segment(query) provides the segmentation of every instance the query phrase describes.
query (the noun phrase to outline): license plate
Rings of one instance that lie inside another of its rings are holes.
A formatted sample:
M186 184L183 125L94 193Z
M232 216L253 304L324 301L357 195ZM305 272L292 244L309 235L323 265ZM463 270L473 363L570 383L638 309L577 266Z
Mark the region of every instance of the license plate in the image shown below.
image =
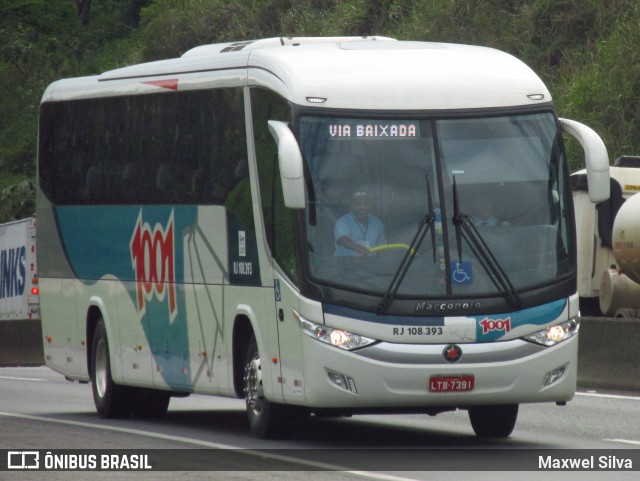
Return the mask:
M444 376L435 375L430 377L429 382L429 392L466 392L474 390L474 375Z

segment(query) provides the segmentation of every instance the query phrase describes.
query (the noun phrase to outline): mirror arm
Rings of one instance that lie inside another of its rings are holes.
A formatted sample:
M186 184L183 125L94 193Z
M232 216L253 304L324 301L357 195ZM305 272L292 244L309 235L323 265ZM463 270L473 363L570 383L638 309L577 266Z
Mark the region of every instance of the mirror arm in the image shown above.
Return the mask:
M609 198L610 192L609 169L609 157L605 144L597 133L588 126L572 120L560 118L560 122L564 132L566 132L576 139L581 145L584 150L590 201L594 203L605 201Z
M269 130L276 142L278 149L278 159L283 192L284 202L286 207L296 209L305 209L305 186L303 162L299 146L293 133L285 122L269 120L268 125Z

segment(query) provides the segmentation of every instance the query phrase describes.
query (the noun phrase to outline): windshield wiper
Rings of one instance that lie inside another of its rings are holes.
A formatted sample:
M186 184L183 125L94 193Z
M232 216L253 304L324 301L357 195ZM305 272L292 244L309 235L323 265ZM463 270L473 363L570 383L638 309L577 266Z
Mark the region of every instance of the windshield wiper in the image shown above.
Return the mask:
M459 202L456 180L454 175L453 180L453 205L454 213L452 221L455 228L455 232L458 256L458 262L462 263L462 237L466 240L474 254L479 260L483 268L489 275L494 285L504 293L511 304L519 308L522 304L522 300L506 272L495 257L493 253L475 226L473 221L470 216L461 212Z
M392 279L384 296L378 306L378 313L383 314L388 310L414 259L428 231L431 230L431 234L433 251L433 262L436 263L436 243L435 230L433 226L435 222L435 212L433 206L433 199L427 174L426 179L428 211L421 221L415 235L408 248Z

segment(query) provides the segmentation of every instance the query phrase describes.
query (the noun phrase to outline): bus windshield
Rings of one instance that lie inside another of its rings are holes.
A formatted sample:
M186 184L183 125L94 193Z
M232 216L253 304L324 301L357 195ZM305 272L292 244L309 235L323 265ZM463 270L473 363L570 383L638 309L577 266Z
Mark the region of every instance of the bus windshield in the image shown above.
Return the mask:
M309 178L306 220L307 270L314 282L382 297L386 295L405 257L409 258L408 266L402 274L395 296L405 298L481 297L488 296L518 299L518 293L549 283L573 271L566 189L560 135L553 113L541 112L478 118L357 118L302 116L300 124L300 138Z

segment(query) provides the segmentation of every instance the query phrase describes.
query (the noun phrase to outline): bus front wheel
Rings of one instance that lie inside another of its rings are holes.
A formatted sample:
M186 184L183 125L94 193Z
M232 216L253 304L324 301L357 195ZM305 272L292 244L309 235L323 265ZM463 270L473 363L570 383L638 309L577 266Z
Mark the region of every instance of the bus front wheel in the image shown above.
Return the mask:
M468 409L469 417L474 431L477 436L483 438L506 438L512 433L517 419L519 404L512 405L501 405L473 406Z
M295 408L272 402L266 399L263 388L263 380L262 363L255 338L253 335L247 346L243 379L243 388L249 424L252 434L258 438L279 438L285 436L292 425L297 409Z

